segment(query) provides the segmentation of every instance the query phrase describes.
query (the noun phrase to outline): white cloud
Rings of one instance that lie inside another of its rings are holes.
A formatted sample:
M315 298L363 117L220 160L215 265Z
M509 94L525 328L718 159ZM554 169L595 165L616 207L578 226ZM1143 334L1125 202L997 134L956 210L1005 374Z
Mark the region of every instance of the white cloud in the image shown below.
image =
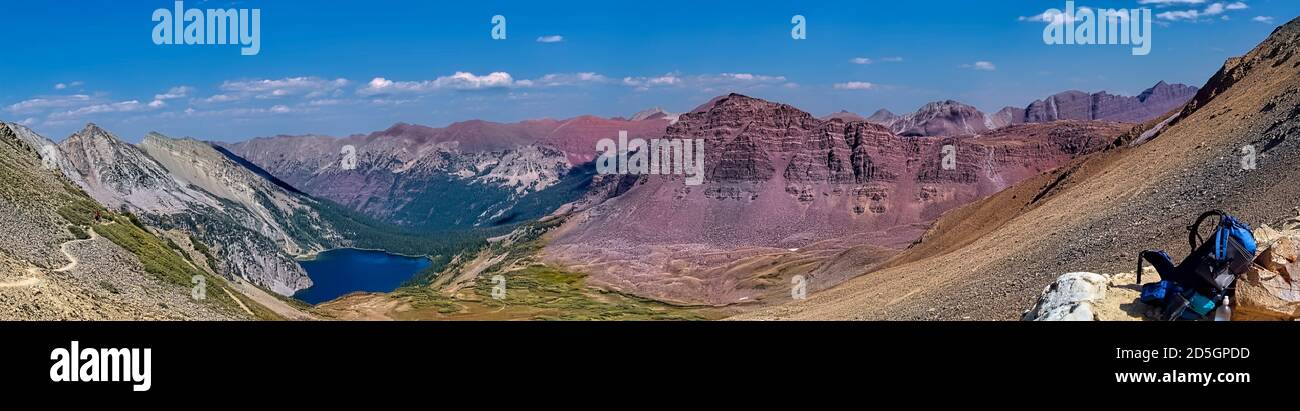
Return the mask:
M860 57L856 57L850 60L850 62L854 64L861 65L868 65L873 63L873 62L870 58Z
M625 85L630 86L643 91L654 87L673 86L683 84L682 78L677 73L669 73L660 76L644 77L626 77L621 81Z
M81 87L85 83L81 81L74 81L67 83L57 83L52 87L56 90L64 90L70 88L74 88Z
M580 73L561 73L547 74L539 78L532 80L522 80L516 81L516 84L526 87L548 87L571 86L586 84L595 84L608 83L610 79L600 74L592 72L582 72Z
M494 72L486 75L480 76L467 72L458 72L452 75L440 77L433 81L434 86L440 88L448 88L462 90L473 90L478 89L507 87L513 84L513 78L509 73L503 72Z
M703 82L710 83L726 83L733 82L756 83L776 83L783 82L787 79L782 76L757 75L748 73L724 73L716 75L702 75L697 78Z
M457 72L449 76L442 76L433 80L419 81L394 81L381 77L374 78L364 87L357 90L358 94L365 96L396 94L427 93L442 90L477 90L532 86L535 82L526 80L518 82L507 72L495 72L480 76L469 72Z
M312 98L340 90L350 84L349 80L341 78L331 80L317 77L294 77L278 79L230 80L223 82L219 88L225 92L221 95L215 95L202 101L209 102L218 102L240 100L248 98L265 99L274 99L304 95Z
M313 100L306 103L311 106L333 106L343 104L346 102L344 100L336 99L321 99L319 100Z
M1230 3L1220 2L1211 3L1201 10L1193 9L1175 10L1158 13L1156 16L1158 19L1172 21L1197 21L1203 18L1208 18L1221 15L1228 11L1244 10L1250 8L1247 4L1240 1ZM1226 20L1229 16L1221 16ZM1199 3L1184 3L1187 4L1201 4Z
M622 84L633 88L638 91L645 91L653 88L672 87L685 87L696 88L706 92L713 92L719 89L725 89L729 91L773 85L787 85L785 76L777 76L746 73L727 73L684 76L678 73L668 73L660 76L649 76L627 77L623 78Z
M1274 17L1268 16L1257 16L1251 19L1253 21L1266 24L1273 24L1274 20Z
M1157 14L1157 18L1164 20L1176 21L1181 20L1195 20L1200 17L1200 13L1196 10L1187 10L1183 11L1174 11L1164 12Z
M63 121L77 119L87 116L92 115L108 113L124 113L140 111L149 108L157 108L144 104L137 100L124 101L111 103L96 104L66 111L51 113L46 120L57 121Z
M564 37L560 35L549 35L547 36L542 36L537 38L536 41L540 43L558 43L564 41Z
M149 108L158 109L158 108L162 108L166 106L166 102L160 99L156 99L156 100L151 101L148 105Z
M966 68L984 71L995 71L997 68L995 64L991 62L987 61L979 61L969 64L963 64L959 67Z
M852 82L840 83L834 84L833 88L840 90L872 90L878 87L874 84L869 82L853 81Z
M25 126L29 126L29 127L36 123L37 119L35 118L30 117L18 122L18 124Z
M81 106L94 103L96 101L91 96L82 94L58 96L49 96L39 97L12 104L6 107L7 111L18 114L30 114L49 109L65 108Z
M1168 6L1169 5L1196 5L1204 3L1207 0L1139 0L1139 4L1146 5Z
M1087 7L1079 7L1074 14L1068 16L1056 9L1050 9L1039 14L1030 16L1022 16L1017 19L1020 21L1026 22L1047 23L1072 23L1078 21L1080 15L1086 11L1095 13L1094 9Z
M206 103L221 103L235 101L241 99L237 96L229 94L218 94L201 100Z
M274 115L294 113L308 113L320 111L315 107L292 107L285 105L275 105L269 108L261 107L239 107L216 110L197 110L193 108L188 108L182 112L184 116L188 117L203 118L235 118L266 115ZM173 117L178 114L174 112L165 112L157 115L160 117Z
M194 88L186 86L178 86L170 89L164 93L155 95L154 100L170 100L188 97L194 90Z

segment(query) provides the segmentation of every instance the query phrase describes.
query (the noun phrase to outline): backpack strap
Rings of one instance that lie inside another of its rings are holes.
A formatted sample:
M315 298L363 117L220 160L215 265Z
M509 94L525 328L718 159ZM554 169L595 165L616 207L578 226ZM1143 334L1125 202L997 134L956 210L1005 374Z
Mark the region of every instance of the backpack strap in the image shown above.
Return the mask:
M1199 246L1204 242L1202 237L1200 236L1199 229L1203 222L1210 217L1215 216L1220 217L1220 222L1226 214L1219 210L1212 210L1203 214L1196 219L1194 224L1187 227L1189 234L1189 252L1195 252Z

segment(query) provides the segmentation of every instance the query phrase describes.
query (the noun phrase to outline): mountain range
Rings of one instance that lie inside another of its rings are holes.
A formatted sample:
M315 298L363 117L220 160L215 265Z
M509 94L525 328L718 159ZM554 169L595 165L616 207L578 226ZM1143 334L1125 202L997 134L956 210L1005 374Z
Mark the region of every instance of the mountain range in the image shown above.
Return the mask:
M1180 146L1183 140L1208 139L1205 129L1225 133L1220 142L1239 144L1248 136L1217 122L1248 125L1268 156L1284 153L1295 88L1290 84L1291 27L1243 58L1230 64L1203 89L1161 82L1135 97L1069 91L989 115L956 100L936 101L901 116L883 109L867 117L844 111L819 118L793 106L733 93L719 96L679 115L655 107L626 118L581 117L502 123L472 120L437 128L400 122L384 130L350 136L284 135L223 144L151 133L132 145L92 123L57 144L19 125L4 123L0 131L5 140L8 226L39 226L0 242L0 264L10 268L0 285L57 280L61 263L77 268L79 255L138 262L124 269L148 298L173 301L151 277L181 285L185 273L213 276L229 294L225 306L191 306L182 318L259 318L274 302L258 292L288 296L313 284L296 259L338 247L363 247L417 253L449 260L445 270L421 278L443 294L474 286L489 267L557 267L583 273L585 287L684 306L765 307L789 300L788 283L800 278L826 298L755 315L773 317L819 315L883 318L926 318L939 290L964 296L949 313L1002 318L1050 271L1067 262L1114 263L1081 250L1087 245L1120 252L1093 239L1073 243L1056 233L1122 226L1125 206L1192 208L1228 203L1248 208L1254 203L1227 190L1234 180L1224 178L1209 197L1190 202L1157 188L1187 186L1177 173L1223 153ZM674 175L597 175L597 140L617 137L622 130L631 138L696 139L705 141L705 184L695 186ZM861 274L881 270L924 283L941 261L959 268L916 290ZM1140 213L1132 219L1140 230L1100 229L1114 237L1136 242L1136 235L1161 236L1158 216ZM67 283L79 307L109 298L91 285ZM1007 294L976 300L996 291L970 275L977 270L998 270ZM492 253L504 240L537 237L536 242L507 250L513 261ZM1073 254L1053 257L1029 245L1036 241ZM28 295L16 299L0 292L0 307L19 307ZM79 240L98 248L94 254L68 251ZM1094 207L1116 216L1068 215ZM882 311L842 308L868 300ZM1035 256L1024 268L1013 267L1019 255ZM140 307L134 316L166 316ZM996 240L1032 238L1002 247ZM75 311L40 315L77 318ZM1151 146L1183 155L1175 159ZM1271 175L1289 175L1268 164Z
M473 120L439 128L400 123L382 131L343 138L310 135L258 138L236 143L212 143L151 133L134 146L92 123L56 145L17 125L12 129L31 146L55 150L56 171L107 210L125 214L158 232L175 233L206 250L209 270L286 296L313 284L295 259L330 249L368 243L392 244L379 227L393 224L392 233L480 230L485 236L560 210L573 216L542 254L546 261L587 271L594 286L672 302L719 305L763 299L770 281L734 268L734 260L756 259L784 249L819 255L850 250L849 244L869 244L872 250L859 258L875 261L891 255L919 237L928 224L944 213L1109 144L1128 127L1118 123L1075 121L999 126L971 107L954 101L935 102L903 117L882 110L867 120L845 112L819 119L788 105L732 94L716 98L685 114L670 114L656 107L626 119L583 116L565 120L535 120L507 124ZM594 175L595 141L616 136L623 129L634 138L695 138L707 141L706 186L688 187L678 178ZM848 278L822 272L812 288L824 289ZM954 169L939 169L945 145L955 149ZM682 272L695 276L692 282L680 282ZM343 161L350 149L355 163Z
M864 120L888 127L896 134L907 136L953 136L979 133L1021 123L1041 123L1062 120L1090 120L1133 123L1142 123L1163 115L1183 105L1197 93L1198 88L1181 84L1171 84L1161 81L1136 96L1124 96L1114 95L1103 91L1091 94L1079 91L1065 91L1034 102L1023 108L1006 107L991 115L987 115L972 106L951 100L928 103L914 112L900 116L883 109ZM844 111L823 118L837 117L847 119L863 119L858 115Z
M596 158L596 140L617 137L619 130L628 130L631 138L650 138L660 136L671 120L661 113L636 120L606 119L587 115L562 121L538 120L507 124L478 121L460 122L441 129L402 123L371 134L337 138L321 136L281 136L220 145L232 153L246 159L280 179L316 197L333 201L372 217L413 229L438 230L490 227L538 217L581 195L592 172L581 167ZM350 146L357 153L355 168L343 168L341 151Z

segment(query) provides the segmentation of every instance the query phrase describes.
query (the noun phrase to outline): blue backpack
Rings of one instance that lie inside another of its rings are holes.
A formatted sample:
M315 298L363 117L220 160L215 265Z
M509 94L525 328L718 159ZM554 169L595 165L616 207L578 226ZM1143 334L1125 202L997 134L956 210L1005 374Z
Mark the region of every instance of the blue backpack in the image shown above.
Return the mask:
M1244 273L1250 266L1257 250L1257 244L1249 226L1221 211L1215 210L1203 214L1189 227L1189 245L1192 252L1179 265L1174 265L1169 255L1163 251L1144 251L1139 254L1137 281L1141 283L1143 263L1149 261L1165 281L1143 286L1141 299L1146 303L1166 306L1165 319L1196 319L1204 317L1213 306L1206 307L1205 300L1216 304L1230 293L1238 275ZM1208 241L1200 236L1200 226L1211 217L1218 217L1218 221ZM1186 313L1189 308L1199 316Z

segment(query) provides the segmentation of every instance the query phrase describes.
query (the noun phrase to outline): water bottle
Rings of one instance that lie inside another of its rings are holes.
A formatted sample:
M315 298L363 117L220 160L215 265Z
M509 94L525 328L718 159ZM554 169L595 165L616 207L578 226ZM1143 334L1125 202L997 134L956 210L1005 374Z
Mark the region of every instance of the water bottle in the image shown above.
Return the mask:
M1222 302L1216 311L1214 321L1231 321L1232 313L1230 306L1230 301L1228 296L1224 296Z

